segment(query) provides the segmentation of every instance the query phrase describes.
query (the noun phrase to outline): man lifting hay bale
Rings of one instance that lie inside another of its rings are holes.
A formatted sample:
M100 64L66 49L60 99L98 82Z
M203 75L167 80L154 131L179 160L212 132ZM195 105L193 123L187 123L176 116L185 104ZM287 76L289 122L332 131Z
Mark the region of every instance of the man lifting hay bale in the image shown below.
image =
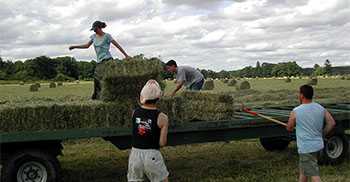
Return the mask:
M95 69L94 78L94 91L92 97L92 99L100 99L101 84L100 82L102 72L104 71L99 68L101 64L102 63L106 61L111 60L113 59L109 50L111 42L126 58L130 57L128 55L119 44L115 39L113 39L111 35L108 33L103 32L102 29L106 27L107 26L105 22L97 21L95 21L92 26L90 30L95 32L95 34L91 35L88 43L80 45L74 45L69 47L69 51L77 48L80 49L85 49L89 48L93 43L97 57L97 63L98 63Z
M192 90L197 91L202 89L204 84L204 78L203 74L199 71L189 66L177 66L177 63L173 60L171 60L166 63L166 71L173 73L176 73L176 86L175 90L171 93L171 96L174 96L178 90L179 90L183 87L181 86L186 86L188 90Z

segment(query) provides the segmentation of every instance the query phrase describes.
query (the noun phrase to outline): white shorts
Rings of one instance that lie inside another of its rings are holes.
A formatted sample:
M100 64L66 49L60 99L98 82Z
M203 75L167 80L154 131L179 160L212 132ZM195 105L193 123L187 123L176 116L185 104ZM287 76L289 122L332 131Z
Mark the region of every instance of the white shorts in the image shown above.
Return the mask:
M162 156L159 150L151 149L142 149L132 148L129 156L128 173L127 175L128 181L143 181L144 179L144 175L146 175L148 179L152 182L160 182L167 178L169 174L166 167Z

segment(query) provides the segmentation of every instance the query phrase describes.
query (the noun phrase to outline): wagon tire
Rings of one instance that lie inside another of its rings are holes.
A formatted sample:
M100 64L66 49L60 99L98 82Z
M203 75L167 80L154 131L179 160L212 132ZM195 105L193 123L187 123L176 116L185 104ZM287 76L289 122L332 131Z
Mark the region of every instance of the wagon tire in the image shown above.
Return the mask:
M12 182L61 182L60 170L60 166L57 158L49 154L49 153L37 150L25 150L23 151L17 152L9 157L8 160L4 161L1 171L1 181Z
M288 146L290 142L290 140L286 138L276 137L270 137L268 138L260 138L260 143L263 147L265 150L270 151L280 151L285 150Z
M349 143L348 138L346 135L342 134L337 134L339 135L334 135L330 137L324 141L324 149L319 152L318 161L319 164L324 165L335 165L343 162L346 158L348 154L349 150Z

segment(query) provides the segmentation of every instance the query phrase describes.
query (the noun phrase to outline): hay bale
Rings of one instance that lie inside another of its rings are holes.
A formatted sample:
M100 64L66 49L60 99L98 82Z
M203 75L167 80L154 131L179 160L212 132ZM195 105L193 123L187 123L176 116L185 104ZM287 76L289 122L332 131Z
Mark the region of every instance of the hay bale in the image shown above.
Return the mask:
M63 86L63 82L59 82L58 81L57 86Z
M150 79L154 79L160 82L162 81L160 74L163 68L162 64L160 60L155 58L148 59L140 56L136 56L125 60L114 60L102 63L96 70L101 76L101 100L106 101L110 101L119 100L125 98L138 99L140 91L146 82Z
M91 101L50 101L35 103L8 104L0 105L0 132L29 131L44 131L69 129L90 128L101 128L116 127L131 128L131 115L133 110L137 104L135 100L125 99L113 102ZM174 97L165 97L160 100L159 106L162 111L168 114L172 124L188 122L201 120L202 121L211 121L233 119L235 109L233 99L230 95L216 94L196 92L186 92Z
M29 88L29 91L32 92L36 92L40 89L39 88L36 84L31 84Z
M212 80L206 80L204 84L203 90L213 90L215 86L214 85L214 81Z
M228 79L224 79L223 82L224 83L228 83L230 81Z
M318 81L318 79L316 78L311 78L308 82L307 84L312 86L317 85Z
M130 118L132 110L135 106L132 101L125 101L117 103L105 103L98 101L90 101L86 102L53 103L45 103L34 105L27 104L27 105L3 107L0 108L0 132L29 131L44 131L68 129L89 128L123 127L130 127L131 125Z
M49 88L56 88L56 83L54 82L52 82L49 84Z
M246 90L251 88L250 83L249 82L245 80L246 81L241 82L238 88L240 89L238 90Z
M25 83L26 82L22 81L18 84L20 85L24 85Z
M286 83L290 83L292 81L291 78L288 77L285 81Z
M39 83L35 83L35 85L39 88L41 88L41 84Z
M184 92L179 95L171 98L167 97L161 99L159 106L162 111L168 114L169 118L177 123L196 121L210 121L230 119L233 117L235 110L234 102L232 97L228 95L198 92Z
M228 81L228 86L235 86L237 83L238 82L234 79L232 79Z

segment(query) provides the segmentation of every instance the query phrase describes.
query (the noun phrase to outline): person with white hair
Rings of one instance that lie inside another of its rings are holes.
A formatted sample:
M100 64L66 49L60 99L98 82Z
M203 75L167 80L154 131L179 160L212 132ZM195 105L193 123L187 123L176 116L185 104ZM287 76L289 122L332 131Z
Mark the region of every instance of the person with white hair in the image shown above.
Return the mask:
M169 173L164 162L164 160L159 148L165 146L167 142L168 126L168 117L157 108L156 104L162 96L162 91L157 81L153 80L149 80L143 88L140 94L140 106L134 110L132 118L132 148L129 156L128 173L127 175L128 181L143 181L145 176L152 182L168 182L168 177Z

